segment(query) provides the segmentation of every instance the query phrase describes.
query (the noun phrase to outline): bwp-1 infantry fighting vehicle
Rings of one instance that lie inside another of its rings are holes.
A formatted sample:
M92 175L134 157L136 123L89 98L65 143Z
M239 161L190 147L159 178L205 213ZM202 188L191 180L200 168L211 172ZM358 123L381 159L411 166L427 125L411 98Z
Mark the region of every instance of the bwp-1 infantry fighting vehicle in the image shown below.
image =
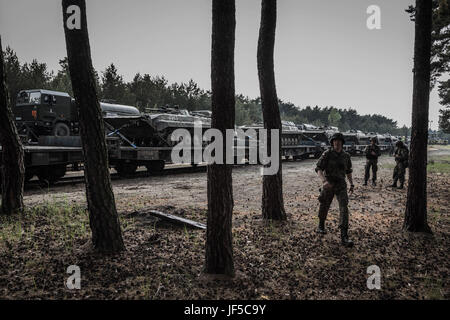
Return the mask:
M298 129L297 125L292 122L288 121L282 121L281 146L281 156L287 159L291 158L294 160L306 159L312 156L315 157L319 157L324 150L321 146L320 143L315 141L309 137L305 135ZM245 130L250 129L254 129L258 132L258 129L263 129L263 124L259 123L260 124L256 124L248 126L242 126L238 128Z
M191 116L187 110L179 110L172 108L163 108L159 109L146 110L152 112L133 116L108 116L104 117L105 128L107 131L107 137L116 137L117 141L110 139L107 141L110 146L110 162L120 174L127 175L135 172L138 166L143 165L150 171L161 171L166 163L171 161L170 155L172 148L180 141L172 141L171 136L174 131L178 129L183 129L187 130L192 138L192 143L197 139L202 139L204 131L211 127L211 119L199 116ZM137 149L141 150L141 154L147 154L151 159L140 159L137 155ZM196 126L201 133L201 137L196 137L194 133ZM129 161L122 161L125 155L131 156ZM202 149L206 143L202 141L200 144ZM194 151L194 145L192 144L192 151ZM113 159L121 159L116 161Z
M359 130L350 130L347 132L343 133L346 142L344 146L344 149L352 155L362 155L367 145L370 144L370 138L372 138Z
M328 149L330 147L329 138L325 130L319 129L318 127L311 125L303 124L301 125L297 125L297 126L302 133L314 141L324 150Z
M378 141L378 145L380 149L381 152L392 152L394 148L394 143L392 138L390 134L382 134L370 132L370 133L366 134L371 137L376 137Z

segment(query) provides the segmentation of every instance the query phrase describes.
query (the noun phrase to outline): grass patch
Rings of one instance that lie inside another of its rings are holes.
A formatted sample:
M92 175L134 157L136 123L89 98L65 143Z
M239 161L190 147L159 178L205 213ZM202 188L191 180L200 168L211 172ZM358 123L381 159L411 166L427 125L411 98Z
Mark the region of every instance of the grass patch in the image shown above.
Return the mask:
M386 163L384 164L380 164L379 167L385 169L394 169L396 165L395 163Z
M450 150L450 145L430 145L427 147L441 150Z
M433 157L428 161L427 168L428 172L437 173L450 173L450 156L446 155L447 156L439 156Z
M67 249L72 249L75 241L84 237L89 236L89 221L87 212L85 208L77 205L69 205L66 203L48 203L44 205L28 208L22 213L14 215L0 216L0 248L5 247L10 249L19 242L24 242L32 244L39 238L45 238L46 242L55 241Z
M425 299L436 300L440 300L444 299L444 297L442 293L443 287L443 283L442 279L435 279L430 277L426 277L423 282L423 284L425 288Z

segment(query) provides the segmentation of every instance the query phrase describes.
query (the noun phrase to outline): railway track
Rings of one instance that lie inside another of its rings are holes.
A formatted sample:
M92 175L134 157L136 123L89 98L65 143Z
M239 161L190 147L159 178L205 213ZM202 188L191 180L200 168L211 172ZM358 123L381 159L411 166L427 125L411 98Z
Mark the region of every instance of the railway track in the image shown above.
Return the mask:
M159 172L150 172L144 169L139 170L133 174L125 176L121 176L113 170L111 170L111 180L114 181L125 179L133 179L149 177L172 175L181 174L200 172L206 171L206 164L200 164L196 166L188 165L170 165L166 166L166 168ZM83 169L79 171L71 171L64 177L60 179L56 182L49 185L45 183L40 181L36 178L28 182L25 186L25 190L30 190L51 188L84 183L84 176Z
M173 175L200 172L206 172L207 164L203 163L195 166L187 164L186 165L182 164L168 165L160 172L150 172L143 168L132 174L125 176L121 176L111 168L111 180L115 181L127 179L135 179L148 177L152 177ZM50 185L40 181L36 177L32 180L25 184L25 191L40 189L44 190L50 188L60 187L80 184L84 183L84 173L82 169L78 171L70 171L62 178ZM313 158L298 160L287 159L283 159L282 162L302 162L310 160L317 160ZM232 166L236 168L247 166L246 164L237 164Z

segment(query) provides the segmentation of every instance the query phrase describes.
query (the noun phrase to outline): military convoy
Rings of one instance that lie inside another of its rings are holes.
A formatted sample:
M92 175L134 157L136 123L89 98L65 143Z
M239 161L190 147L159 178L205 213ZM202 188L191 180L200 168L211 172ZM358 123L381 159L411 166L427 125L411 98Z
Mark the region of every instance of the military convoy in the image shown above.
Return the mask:
M20 91L13 111L20 137L24 143L26 174L27 181L36 176L42 181L54 183L65 175L67 168L78 170L83 162L78 115L75 100L66 93L40 89ZM99 106L102 111L110 166L123 176L133 174L139 166L144 166L150 172L161 171L167 163L171 163L171 150L178 141L172 141L171 136L175 129L186 129L192 134L195 128L201 126L203 131L211 127L211 112L207 110L189 112L181 109L166 107L155 109L146 109L144 114L135 107L103 102ZM339 129L332 127L317 127L305 124L300 125L283 120L281 136L281 154L285 159L300 160L312 157L317 158L329 147L329 137ZM361 154L370 139L376 133L365 134L359 131L350 131L343 134L347 140L344 149L353 155ZM382 152L392 149L395 138L385 135L377 135ZM242 130L253 129L260 129L264 126L260 123L254 125L237 127ZM245 146L249 147L249 139L259 139L247 135Z

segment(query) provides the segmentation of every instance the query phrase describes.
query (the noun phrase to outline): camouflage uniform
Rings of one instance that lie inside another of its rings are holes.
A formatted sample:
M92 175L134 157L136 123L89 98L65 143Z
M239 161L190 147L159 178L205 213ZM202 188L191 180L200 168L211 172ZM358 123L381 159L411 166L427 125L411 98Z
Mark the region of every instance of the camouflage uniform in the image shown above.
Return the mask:
M366 147L365 152L366 157L365 174L365 185L369 179L370 175L370 168L372 168L372 180L375 184L375 182L377 178L377 171L378 167L377 166L378 158L381 154L380 148L376 144L374 145L371 144ZM372 152L376 152L376 155L373 155Z
M406 169L408 166L408 159L409 153L408 149L404 146L401 146L397 147L394 153L396 164L395 169L394 167L393 179L394 181L393 186L396 186L398 179L400 182L400 187L403 187L405 179L405 173Z
M320 205L319 212L319 218L322 222L326 219L330 206L335 195L338 201L340 213L339 222L339 227L344 230L348 230L348 218L349 214L348 209L348 202L347 185L345 179L347 174L352 173L352 165L350 156L347 152L343 151L339 153L331 149L329 149L323 153L318 161L315 171L322 170L324 173L326 180L333 186L330 188L322 188L319 198Z

